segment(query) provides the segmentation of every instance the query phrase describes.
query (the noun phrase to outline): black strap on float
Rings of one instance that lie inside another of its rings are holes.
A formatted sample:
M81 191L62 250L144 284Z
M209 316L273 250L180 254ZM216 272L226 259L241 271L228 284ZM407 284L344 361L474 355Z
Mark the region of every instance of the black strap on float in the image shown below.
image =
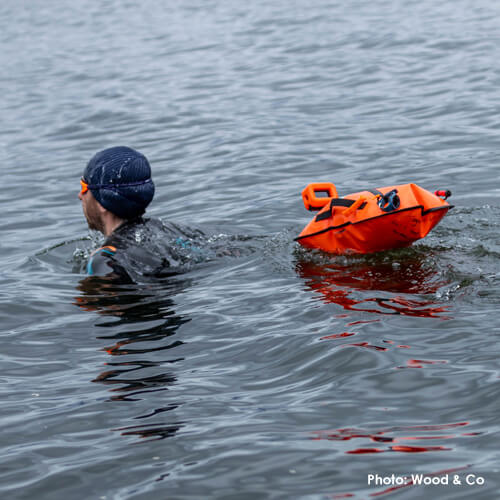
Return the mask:
M332 198L329 206L328 210L322 212L315 217L315 223L332 217L334 207L337 206L348 208L354 204L356 200L353 200L341 198ZM362 209L366 205L365 201L358 209Z
M383 193L376 189L367 189L366 191L371 193L372 194L376 196L384 196Z

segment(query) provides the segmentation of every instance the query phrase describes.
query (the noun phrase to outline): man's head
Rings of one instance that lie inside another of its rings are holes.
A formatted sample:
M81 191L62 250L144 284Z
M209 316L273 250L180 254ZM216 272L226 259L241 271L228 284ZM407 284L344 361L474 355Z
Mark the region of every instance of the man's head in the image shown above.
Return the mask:
M102 231L104 226L103 217L109 212L118 219L125 220L133 219L142 215L154 196L154 184L151 178L151 169L147 158L140 153L130 148L121 146L107 149L96 154L89 162L85 169L82 179L82 188L79 197L82 202L84 212L90 228Z

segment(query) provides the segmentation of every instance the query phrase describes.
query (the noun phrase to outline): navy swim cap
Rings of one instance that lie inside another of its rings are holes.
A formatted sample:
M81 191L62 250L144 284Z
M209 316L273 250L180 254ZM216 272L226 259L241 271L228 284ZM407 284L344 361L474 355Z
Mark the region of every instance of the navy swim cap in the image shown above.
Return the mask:
M125 219L130 219L142 215L153 198L155 189L151 176L151 169L147 158L136 150L126 147L121 146L109 148L97 153L89 162L85 169L83 177L96 200L105 208L119 217Z

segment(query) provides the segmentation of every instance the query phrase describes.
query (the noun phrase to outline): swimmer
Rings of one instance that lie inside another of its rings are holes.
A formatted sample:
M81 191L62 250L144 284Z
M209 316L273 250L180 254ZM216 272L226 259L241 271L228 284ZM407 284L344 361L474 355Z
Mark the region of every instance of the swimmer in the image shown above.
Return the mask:
M161 258L137 243L138 234L151 224L150 220L143 218L146 209L154 197L155 188L151 175L151 167L146 157L134 149L120 146L103 150L94 155L85 168L81 181L81 190L78 196L81 201L83 212L87 221L89 228L101 232L106 238L104 245L93 252L88 261L87 273L92 276L116 276L130 280L130 276L124 263L133 261L142 271L155 272L162 268L170 266L168 260Z
M128 283L148 278L162 278L183 273L193 265L228 256L239 257L254 250L249 243L245 244L249 237L228 236L220 235L215 238L208 238L203 231L143 216L154 196L155 186L151 177L151 168L146 156L133 149L121 146L103 150L94 155L86 166L81 181L81 190L78 196L89 228L101 232L106 238L103 245L93 252L88 260L86 273L90 276L103 276L117 278Z

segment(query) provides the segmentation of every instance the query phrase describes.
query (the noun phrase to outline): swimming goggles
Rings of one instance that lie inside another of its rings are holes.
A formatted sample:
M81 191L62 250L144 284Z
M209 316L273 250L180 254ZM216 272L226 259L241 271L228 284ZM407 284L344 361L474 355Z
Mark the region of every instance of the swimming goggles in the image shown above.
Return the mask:
M89 187L88 188L88 183L86 183L83 177L80 180L81 187L81 191L80 194L84 194L88 191Z

